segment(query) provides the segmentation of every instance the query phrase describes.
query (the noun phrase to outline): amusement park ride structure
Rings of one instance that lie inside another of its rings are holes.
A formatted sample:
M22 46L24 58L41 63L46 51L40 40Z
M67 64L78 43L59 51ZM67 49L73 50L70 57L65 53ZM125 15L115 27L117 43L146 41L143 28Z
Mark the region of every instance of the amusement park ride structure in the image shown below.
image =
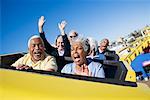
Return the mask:
M150 88L145 84L136 82L136 77L135 73L130 66L131 60L132 62L135 58L135 57L142 53L143 49L147 47L149 47L148 46L150 42L150 36L148 35L146 36L137 38L134 42L127 46L117 51L117 52L120 57L120 61L104 61L103 64L104 64L106 69L109 70L110 66L115 68L114 77L99 78L95 77L81 76L77 75L65 74L57 72L51 72L36 70L18 70L11 67L10 65L19 58L23 56L26 53L19 53L4 55L0 55L0 96L1 100L11 100L9 99L16 100L97 100L101 99L106 100L141 100L150 100ZM126 53L121 53L124 51L129 51Z

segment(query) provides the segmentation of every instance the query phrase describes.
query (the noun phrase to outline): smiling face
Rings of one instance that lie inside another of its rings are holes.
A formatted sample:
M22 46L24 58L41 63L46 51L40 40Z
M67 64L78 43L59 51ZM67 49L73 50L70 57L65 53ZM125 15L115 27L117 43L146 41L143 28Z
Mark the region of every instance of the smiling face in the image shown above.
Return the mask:
M80 66L84 64L86 64L86 60L87 52L85 52L83 47L82 43L78 42L74 43L73 42L71 49L71 56L73 60L76 65Z
M109 40L108 39L104 39L100 44L100 49L103 51L105 51L107 47L109 44Z
M32 61L36 63L37 61L42 60L45 58L45 53L44 49L45 51L44 45L41 39L42 38L35 38L31 40L30 43L29 48L29 52L31 56Z
M76 32L71 32L69 35L69 40L71 44L73 40L73 39L78 36L78 33Z
M59 36L57 39L56 44L58 52L59 51L63 51L64 49L64 42L62 36Z

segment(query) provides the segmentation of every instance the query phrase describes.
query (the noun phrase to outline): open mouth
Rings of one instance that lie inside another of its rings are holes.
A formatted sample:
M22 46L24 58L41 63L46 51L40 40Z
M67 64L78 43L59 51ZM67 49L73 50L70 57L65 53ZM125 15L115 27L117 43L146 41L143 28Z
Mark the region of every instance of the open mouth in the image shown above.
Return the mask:
M62 45L57 47L59 48L57 49L64 50L64 46Z
M41 52L39 51L35 51L34 54L36 56L41 56Z
M79 62L81 60L80 55L76 54L74 54L73 58L74 56L74 61L77 62Z

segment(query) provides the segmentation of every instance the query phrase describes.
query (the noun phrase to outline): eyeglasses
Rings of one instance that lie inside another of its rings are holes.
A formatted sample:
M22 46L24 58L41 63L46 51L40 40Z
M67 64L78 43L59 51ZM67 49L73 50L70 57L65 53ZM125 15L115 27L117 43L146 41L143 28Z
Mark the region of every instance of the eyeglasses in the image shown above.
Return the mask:
M70 36L70 38L75 38L77 36Z

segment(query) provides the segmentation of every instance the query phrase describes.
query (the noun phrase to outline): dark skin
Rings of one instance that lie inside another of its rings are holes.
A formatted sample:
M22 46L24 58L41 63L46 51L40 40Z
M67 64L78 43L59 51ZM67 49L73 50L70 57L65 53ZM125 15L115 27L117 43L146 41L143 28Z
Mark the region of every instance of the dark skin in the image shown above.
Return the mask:
M43 60L45 57L45 52L44 51L45 49L41 39L39 38L34 38L36 39L32 39L30 42L30 44L29 49L28 49L31 56L31 60L35 63L39 61L39 60ZM28 69L32 69L32 66L22 65L20 65L16 67L16 69L23 70L23 69L27 70ZM51 69L48 70L51 71Z
M108 39L104 39L100 44L99 50L104 51L106 50L108 45L109 45L109 40Z
M33 69L32 67L25 65L20 65L15 68L19 70L23 70L26 69L24 70Z
M83 47L81 43L79 42L75 43L72 44L71 52L71 56L73 60L76 65L76 73L75 74L79 75L90 76L91 74L89 71L86 58L87 54L87 52L85 52Z

